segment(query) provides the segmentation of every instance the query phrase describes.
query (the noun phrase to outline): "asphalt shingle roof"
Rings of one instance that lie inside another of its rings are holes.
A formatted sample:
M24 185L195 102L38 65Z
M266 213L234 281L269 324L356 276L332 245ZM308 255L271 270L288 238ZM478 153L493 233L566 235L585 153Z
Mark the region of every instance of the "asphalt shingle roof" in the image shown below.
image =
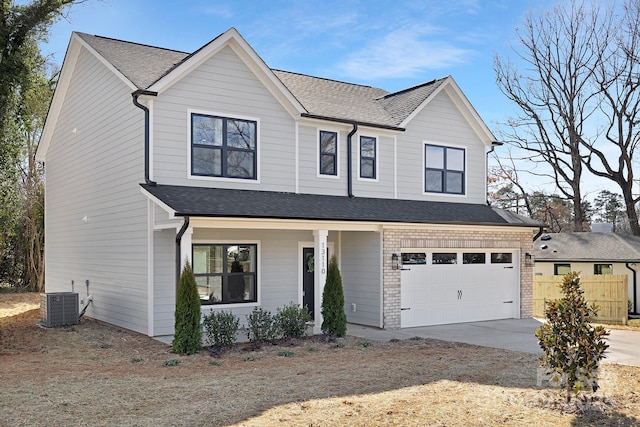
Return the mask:
M436 80L391 94L383 89L278 70L272 70L290 92L303 106L310 115L391 127L397 127L428 98L428 97L445 79ZM75 33L118 70L139 89L146 89L192 55L188 53L82 33Z
M581 232L577 233L552 233L546 234L551 239L545 240L538 239L534 243L534 254L537 261L586 261L637 262L640 258L640 237L610 233Z
M175 211L177 216L224 217L356 221L420 223L507 225L536 226L541 225L518 216L505 217L497 210L483 204L474 204L370 198L351 198L344 196L332 196L211 188L164 185L152 186L145 184L140 184L145 190Z

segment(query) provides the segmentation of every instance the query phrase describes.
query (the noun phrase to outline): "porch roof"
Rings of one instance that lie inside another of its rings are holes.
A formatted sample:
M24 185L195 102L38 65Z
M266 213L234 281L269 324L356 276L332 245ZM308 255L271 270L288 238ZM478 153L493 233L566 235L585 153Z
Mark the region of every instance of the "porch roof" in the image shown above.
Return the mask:
M512 225L537 228L544 225L530 219L482 204L476 204L355 197L304 194L182 186L141 184L142 188L150 195L172 209L176 216L207 217L227 217L304 220L346 221L397 223L418 223L507 226Z

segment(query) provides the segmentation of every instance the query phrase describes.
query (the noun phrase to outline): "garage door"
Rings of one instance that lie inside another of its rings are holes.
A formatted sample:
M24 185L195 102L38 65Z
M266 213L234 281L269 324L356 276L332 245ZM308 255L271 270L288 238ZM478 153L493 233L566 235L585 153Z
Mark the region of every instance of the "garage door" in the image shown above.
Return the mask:
M408 251L402 253L401 290L401 327L410 327L454 323L512 318L519 318L519 274L518 251L506 252L490 251L482 252L458 251L453 249L448 251Z

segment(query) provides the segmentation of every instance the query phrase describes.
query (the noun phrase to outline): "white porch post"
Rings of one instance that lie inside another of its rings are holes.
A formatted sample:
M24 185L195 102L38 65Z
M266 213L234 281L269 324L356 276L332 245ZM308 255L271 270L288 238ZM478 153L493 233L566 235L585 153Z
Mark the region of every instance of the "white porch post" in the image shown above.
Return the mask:
M314 252L315 256L314 265L314 313L314 328L313 332L317 334L321 332L321 327L323 319L321 312L323 290L325 285L327 273L327 266L328 262L327 257L327 242L328 230L314 230Z
M184 268L186 259L193 269L192 256L192 241L193 227L188 227L184 233L181 239L180 248L180 275Z

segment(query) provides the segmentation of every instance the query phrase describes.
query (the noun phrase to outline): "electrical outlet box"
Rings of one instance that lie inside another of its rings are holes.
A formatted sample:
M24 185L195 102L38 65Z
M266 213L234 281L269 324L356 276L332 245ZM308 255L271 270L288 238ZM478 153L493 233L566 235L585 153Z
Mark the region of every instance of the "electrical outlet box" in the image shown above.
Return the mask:
M351 303L351 310L352 312L356 312L356 303Z

